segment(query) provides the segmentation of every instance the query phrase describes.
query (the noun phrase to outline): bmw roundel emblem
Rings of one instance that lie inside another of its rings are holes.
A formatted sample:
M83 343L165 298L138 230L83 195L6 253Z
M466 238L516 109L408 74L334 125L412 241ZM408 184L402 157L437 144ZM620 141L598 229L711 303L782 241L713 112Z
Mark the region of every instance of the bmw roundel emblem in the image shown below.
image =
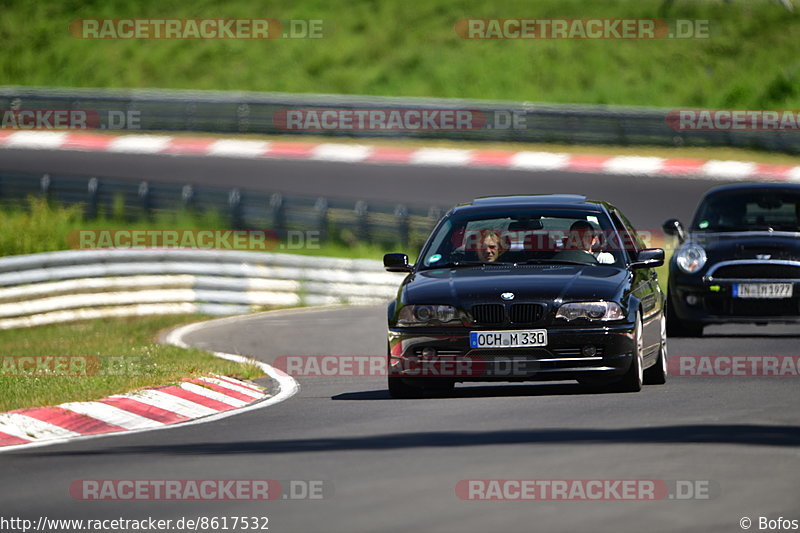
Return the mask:
M505 292L500 295L503 300L513 300L515 296L514 293L510 292Z

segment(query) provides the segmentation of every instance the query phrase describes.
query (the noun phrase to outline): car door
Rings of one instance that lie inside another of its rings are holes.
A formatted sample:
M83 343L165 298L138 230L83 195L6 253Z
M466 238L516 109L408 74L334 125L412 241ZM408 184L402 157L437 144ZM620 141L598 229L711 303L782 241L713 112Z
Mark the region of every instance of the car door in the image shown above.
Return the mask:
M660 342L660 323L662 308L662 296L655 269L649 268L633 269L632 293L640 300L642 308L643 332L643 340L645 355L651 354ZM639 235L624 215L617 210L611 212L612 223L620 234L625 245L629 261L633 261L644 245Z

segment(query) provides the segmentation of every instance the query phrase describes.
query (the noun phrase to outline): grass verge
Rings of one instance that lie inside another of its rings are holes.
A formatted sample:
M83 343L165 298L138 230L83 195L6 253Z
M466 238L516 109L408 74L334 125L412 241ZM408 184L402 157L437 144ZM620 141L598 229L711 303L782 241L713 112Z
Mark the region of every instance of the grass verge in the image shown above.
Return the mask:
M763 0L597 0L590 2L578 0L453 0L446 2L405 2L401 0L273 0L269 2L199 0L189 3L178 0L87 0L79 2L6 0L0 22L0 81L22 85L206 89L471 98L539 102L751 109L797 109L800 105L798 54L800 13L787 11L780 2ZM322 19L330 30L322 39L235 40L231 39L82 39L71 36L69 26L74 19L129 18L225 18ZM504 40L468 40L460 38L453 27L462 18L588 19L598 18L710 20L710 38L636 40L604 39Z
M196 377L212 373L246 379L263 376L263 372L255 365L244 365L223 360L197 349L186 349L158 344L155 339L161 330L205 318L199 315L139 317L86 321L24 329L0 331L0 340L2 365L0 372L0 411L39 406L53 405L71 401L88 401L145 387L165 385L189 377ZM48 375L30 374L29 367L15 356L76 356Z
M193 213L189 212L159 213L150 219L128 220L122 211L103 214L98 218L90 220L84 219L82 204L62 206L37 197L29 197L24 204L0 206L0 256L28 254L69 249L69 233L78 230L112 230L116 229L141 230L229 229L229 222L215 212ZM352 243L335 239L318 245L294 248L289 246L282 248L277 246L269 251L306 255L377 259L390 250L376 244Z

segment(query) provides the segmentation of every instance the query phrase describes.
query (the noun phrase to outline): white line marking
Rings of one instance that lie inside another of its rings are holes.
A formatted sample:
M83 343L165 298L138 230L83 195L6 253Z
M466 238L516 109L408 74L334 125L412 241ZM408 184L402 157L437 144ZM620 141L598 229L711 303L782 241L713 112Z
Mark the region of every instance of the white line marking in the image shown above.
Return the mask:
M318 160L338 161L347 162L357 162L362 161L371 156L373 150L372 147L364 145L353 145L329 143L330 144L321 144L315 147L312 151L311 159Z
M150 135L125 135L114 138L109 144L107 150L113 152L136 153L158 153L166 149L171 141L173 137Z
M185 382L180 384L180 388L185 390L237 408L245 406L248 402L233 398L211 389L192 383Z
M561 169L567 166L570 156L566 154L543 152L534 152L525 151L516 153L510 160L509 168L517 169L536 170L554 170Z
M52 439L67 438L80 436L80 434L34 418L17 413L0 414L0 431L14 436L28 440Z
M248 396L255 399L263 397L263 393L256 392L249 388L243 387L225 380L203 376L199 378L202 381L218 385Z
M11 134L5 143L5 147L16 148L43 149L58 149L66 142L68 133L64 132L28 131L22 131Z
M733 161L709 160L701 168L701 173L706 177L714 179L746 179L752 177L756 169L756 163Z
M149 405L179 414L188 418L194 418L206 416L214 414L218 412L216 410L159 390L147 389L117 397L128 398Z
M157 427L139 429L122 432L72 437L0 447L0 453L22 449L52 445L60 443L129 435L146 431L156 431L212 422L248 411L267 407L284 401L297 394L300 388L296 380L265 363L239 355L220 352L209 352L217 357L234 362L254 364L260 368L270 377L279 384L279 392L275 395L248 405L243 408L220 412L204 417L175 424L164 424ZM293 314L299 312L320 311L325 309L302 308L304 309L276 310L263 313L243 315L235 317L229 317L185 325L169 332L164 339L165 343L184 348L192 348L182 340L184 336L200 329L204 329L208 324L223 321L227 323L240 320L244 321L257 317L262 317L266 314ZM330 307L339 308L343 306L337 305Z
M269 143L264 141L240 140L222 139L214 142L210 145L207 155L227 157L244 157L246 158L263 156L269 147Z
M795 166L793 169L788 172L787 176L787 180L790 181L795 182L800 181L800 166Z
M409 160L411 164L428 165L466 165L470 160L472 152L469 150L430 148L422 148L412 153Z
M68 402L58 406L98 420L127 429L138 429L163 426L163 423L129 412L114 406L98 402Z
M612 158L605 163L604 168L605 172L625 174L632 174L651 175L657 173L661 170L664 160L663 158L657 157L621 156Z

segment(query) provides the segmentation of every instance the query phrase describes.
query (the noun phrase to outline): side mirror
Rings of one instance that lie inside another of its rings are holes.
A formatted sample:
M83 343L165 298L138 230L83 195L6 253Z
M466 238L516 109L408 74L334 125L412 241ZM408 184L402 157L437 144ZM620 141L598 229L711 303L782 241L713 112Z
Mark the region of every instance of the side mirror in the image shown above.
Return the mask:
M631 265L632 268L652 268L661 266L664 264L665 254L663 249L657 248L646 248L648 249L643 249L638 252L636 259Z
M663 223L662 228L665 234L673 236L677 236L682 243L685 239L685 231L681 223L678 219L673 219L668 220Z
M412 268L408 263L408 256L403 253L389 253L384 255L383 261L385 270L389 272L411 272Z

